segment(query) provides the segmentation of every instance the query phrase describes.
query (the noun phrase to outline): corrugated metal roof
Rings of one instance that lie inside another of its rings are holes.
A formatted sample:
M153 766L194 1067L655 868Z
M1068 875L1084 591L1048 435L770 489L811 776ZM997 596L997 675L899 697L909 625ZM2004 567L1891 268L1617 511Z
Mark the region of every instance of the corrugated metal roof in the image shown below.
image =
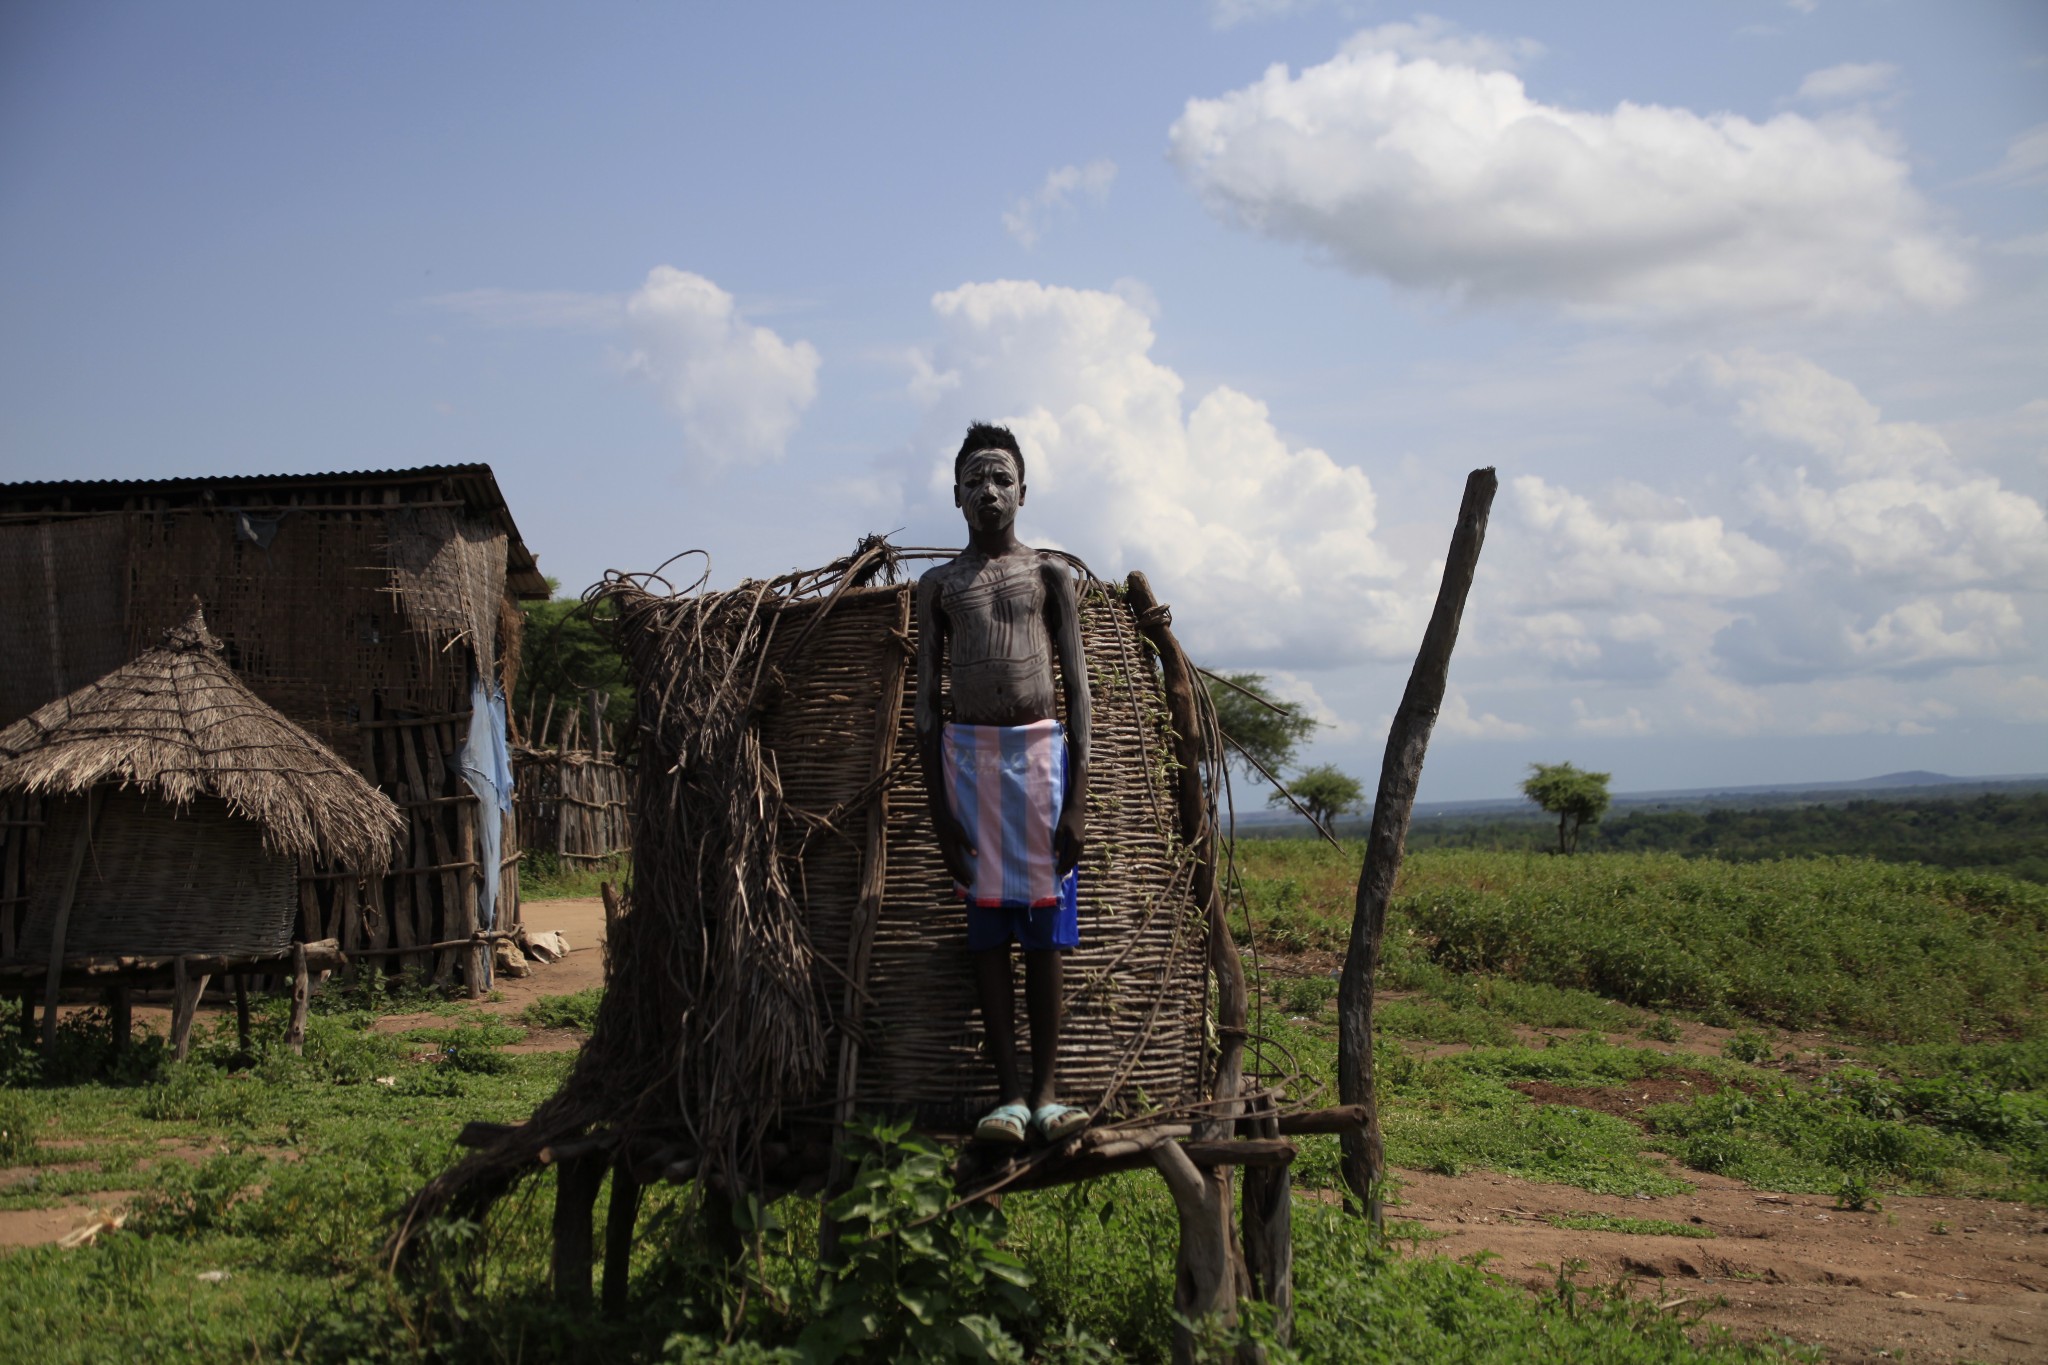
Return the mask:
M215 490L234 495L265 488L300 489L409 485L440 483L474 511L491 519L508 537L508 587L520 598L544 598L550 594L534 554L524 543L489 464L476 463L375 470L205 476L177 476L139 479L53 480L0 483L0 510L11 520L33 519L39 514L79 513L119 507L138 497L196 498L202 502L216 501L206 495Z

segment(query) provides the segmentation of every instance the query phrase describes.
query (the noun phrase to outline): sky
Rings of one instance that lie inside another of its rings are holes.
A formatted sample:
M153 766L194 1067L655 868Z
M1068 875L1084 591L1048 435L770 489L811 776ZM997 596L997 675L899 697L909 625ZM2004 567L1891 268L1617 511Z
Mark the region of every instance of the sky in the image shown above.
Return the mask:
M961 543L949 461L969 420L1007 421L1027 450L1023 537L1078 554L1104 579L1144 569L1199 663L1260 673L1324 722L1303 756L1371 781L1436 589L1466 474L1490 465L1501 483L1422 786L1430 801L1507 797L1534 761L1609 770L1616 791L1851 779L1913 768L1976 776L2048 769L2048 6L2026 0L1386 5L1279 0L1009 6L25 3L0 7L0 479L127 478L489 462L528 544L567 591L702 549L718 586L827 562L873 531L916 546Z

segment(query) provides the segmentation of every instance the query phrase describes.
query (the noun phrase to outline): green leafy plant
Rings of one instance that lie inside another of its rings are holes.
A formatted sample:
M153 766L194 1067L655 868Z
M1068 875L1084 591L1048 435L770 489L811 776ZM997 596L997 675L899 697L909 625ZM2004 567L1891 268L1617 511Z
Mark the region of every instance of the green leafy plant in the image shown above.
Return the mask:
M1753 1064L1767 1063L1773 1058L1774 1050L1769 1039L1752 1030L1740 1030L1724 1041L1722 1050L1724 1055L1736 1061Z
M797 1345L809 1360L1022 1361L1023 1352L1005 1325L1024 1322L1037 1311L1024 1262L1000 1246L1006 1228L1002 1212L988 1203L954 1207L945 1151L927 1139L910 1134L908 1124L872 1122L854 1128L857 1162L849 1190L828 1209L842 1229L837 1254L824 1268L815 1311Z
M1862 1173L1852 1172L1843 1176L1836 1190L1835 1203L1837 1208L1850 1211L1877 1211L1883 1209L1883 1202Z
M1665 1016L1659 1015L1641 1030L1643 1036L1651 1040L1669 1044L1679 1042L1682 1037L1682 1030L1676 1022Z

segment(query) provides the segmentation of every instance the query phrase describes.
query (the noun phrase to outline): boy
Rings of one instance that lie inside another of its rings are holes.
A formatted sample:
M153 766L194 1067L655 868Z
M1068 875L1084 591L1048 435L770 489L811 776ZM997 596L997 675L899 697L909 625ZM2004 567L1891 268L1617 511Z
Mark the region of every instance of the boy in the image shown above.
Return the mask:
M968 946L1002 1102L976 1125L976 1138L993 1142L1056 1141L1085 1126L1087 1115L1055 1099L1055 1072L1062 1007L1062 955L1078 945L1076 897L1089 777L1090 700L1072 577L1062 561L1019 542L1013 523L1026 495L1022 450L1008 429L978 423L971 427L956 456L954 497L969 526L968 549L922 575L917 590L919 633L916 722L930 809L941 854L966 905ZM1018 1065L1010 942L1023 949L1032 1057L1032 1084L1027 1094ZM941 667L950 686L952 719L941 723ZM1056 718L1055 655L1066 704L1066 727Z

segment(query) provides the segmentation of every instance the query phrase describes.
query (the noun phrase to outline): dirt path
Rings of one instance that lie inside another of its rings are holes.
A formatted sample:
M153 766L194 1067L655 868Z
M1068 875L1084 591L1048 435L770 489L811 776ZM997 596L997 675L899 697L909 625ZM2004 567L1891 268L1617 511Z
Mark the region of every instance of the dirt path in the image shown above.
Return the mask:
M499 975L493 985L498 999L473 1002L476 1009L490 1015L514 1019L541 997L571 994L603 985L604 911L598 898L573 898L523 903L522 911L526 925L536 934L559 929L571 948L568 958L552 964L530 962L531 974L521 979ZM566 1030L531 1030L526 1041L510 1045L508 1052L572 1051L581 1046L583 1034ZM425 1012L383 1015L372 1026L380 1033L400 1033L416 1028L446 1026L447 1017Z
M2030 1363L2048 1359L2048 1213L2005 1202L1888 1195L1883 1212L1845 1213L1820 1196L1763 1194L1733 1180L1687 1171L1696 1194L1651 1199L1610 1196L1482 1172L1452 1178L1401 1170L1403 1204L1389 1216L1415 1222L1432 1237L1420 1243L1421 1253L1463 1258L1491 1250L1488 1271L1535 1291L1553 1288L1558 1268L1574 1257L1587 1263L1577 1279L1582 1288L1632 1282L1633 1292L1690 1313L1706 1308L1705 1319L1749 1340L1782 1335L1825 1347L1834 1359L1974 1360ZM1660 1220L1714 1233L1706 1239L1563 1229L1543 1220L1574 1214Z

